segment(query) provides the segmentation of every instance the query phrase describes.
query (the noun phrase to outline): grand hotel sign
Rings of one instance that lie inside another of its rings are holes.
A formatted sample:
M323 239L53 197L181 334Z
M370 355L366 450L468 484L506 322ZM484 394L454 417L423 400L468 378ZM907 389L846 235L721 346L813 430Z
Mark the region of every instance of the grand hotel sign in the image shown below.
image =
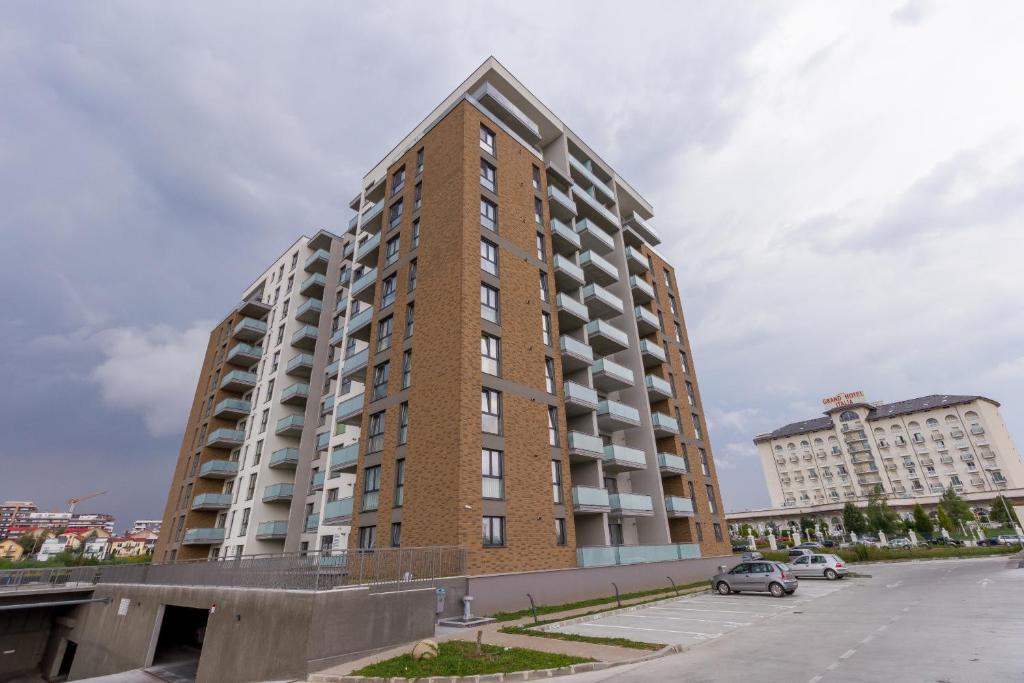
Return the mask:
M829 408L841 407L853 404L859 402L863 402L865 397L863 391L856 391L854 392L842 393L826 398L822 399L823 405Z

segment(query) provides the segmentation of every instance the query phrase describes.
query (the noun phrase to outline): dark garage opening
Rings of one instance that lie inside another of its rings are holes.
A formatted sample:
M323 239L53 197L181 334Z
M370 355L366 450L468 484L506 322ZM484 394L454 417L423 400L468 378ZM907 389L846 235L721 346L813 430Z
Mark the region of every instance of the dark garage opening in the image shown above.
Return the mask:
M58 678L61 680L66 680L70 672L77 649L77 643L73 641L69 640L66 643L65 649L58 671Z
M166 604L150 672L160 677L170 680L194 680L197 672L209 613L207 609L191 608Z

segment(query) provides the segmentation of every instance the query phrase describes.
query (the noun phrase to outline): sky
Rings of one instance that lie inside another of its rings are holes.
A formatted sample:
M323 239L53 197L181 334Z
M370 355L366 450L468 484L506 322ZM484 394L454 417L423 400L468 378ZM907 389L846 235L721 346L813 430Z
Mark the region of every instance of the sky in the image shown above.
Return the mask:
M70 497L108 490L78 509L116 514L120 526L161 515L210 326L235 306L244 286L301 233L344 229L363 174L489 55L495 56L654 205L662 252L675 264L725 504L730 511L766 506L768 499L752 437L786 423L822 414L821 397L862 389L870 400L896 400L934 393L982 394L998 400L1011 435L1024 440L1024 105L1022 3L854 2L518 2L262 3L6 3L0 12L0 395L0 499L31 499L43 509L62 509Z

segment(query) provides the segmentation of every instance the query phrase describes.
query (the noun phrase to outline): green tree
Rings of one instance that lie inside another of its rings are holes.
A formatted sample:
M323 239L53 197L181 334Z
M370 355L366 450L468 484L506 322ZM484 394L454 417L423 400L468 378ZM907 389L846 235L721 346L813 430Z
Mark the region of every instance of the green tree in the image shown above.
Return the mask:
M913 509L913 520L912 525L916 532L926 537L930 537L934 530L933 522L924 509L920 504L916 504Z
M961 522L965 522L974 519L974 515L966 501L958 495L956 491L951 488L947 488L944 492L939 502L938 506L943 509L952 522L955 529L958 529Z
M896 512L890 508L880 487L876 487L869 495L866 513L868 523L870 530L877 530L889 534L895 534L899 528L899 518Z
M26 533L15 540L22 548L25 553L28 554L32 553L37 541L36 537L30 533Z
M1000 495L993 500L991 510L989 516L992 521L999 523L1005 526L1019 525L1020 523L1015 511L1012 505L1004 496Z
M748 524L744 524L739 525L738 533L741 538L746 539L753 531L752 527Z
M864 534L868 528L867 519L862 511L853 502L848 502L844 505L843 512L843 523L845 530L849 533Z
M800 518L799 522L801 534L805 537L813 536L815 529L816 522L813 518L805 516Z
M940 504L937 509L938 526L943 529L952 534L955 528L952 520L946 511L944 507Z

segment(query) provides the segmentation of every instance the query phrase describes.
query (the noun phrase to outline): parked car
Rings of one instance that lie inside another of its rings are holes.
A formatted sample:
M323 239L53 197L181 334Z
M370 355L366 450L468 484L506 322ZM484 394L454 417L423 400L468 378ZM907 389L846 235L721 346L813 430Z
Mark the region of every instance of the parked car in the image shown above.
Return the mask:
M741 561L745 562L759 560L765 559L762 553L755 551L748 551L743 553L741 557Z
M748 544L743 542L734 540L731 547L734 553L747 551L749 547Z
M789 550L788 552L788 556L791 561L796 558L803 556L812 554L814 552L808 548L797 547Z
M977 546L996 546L1000 545L998 537L992 537L990 538L985 538L977 541Z
M805 548L813 550L822 548L824 546L818 542L804 542L794 547L797 548Z
M790 565L794 574L798 578L824 578L830 580L842 579L846 575L848 570L845 562L837 556L829 554L811 554L794 559Z
M794 593L798 587L798 581L790 567L784 563L765 561L742 562L728 571L714 575L711 579L712 589L723 595L747 591L754 592L768 592L774 597L780 598Z
M837 545L836 541L832 540L825 540L821 542L821 546L825 548L833 548L837 546Z
M1005 545L1022 544L1022 537L1015 535L1000 535L996 537L997 542L1001 545Z
M889 540L885 546L886 548L893 549L909 549L915 547L914 543L907 538L895 538Z
M932 538L928 541L930 545L941 546L959 547L963 546L963 542L957 539L951 537L947 538L940 536Z

